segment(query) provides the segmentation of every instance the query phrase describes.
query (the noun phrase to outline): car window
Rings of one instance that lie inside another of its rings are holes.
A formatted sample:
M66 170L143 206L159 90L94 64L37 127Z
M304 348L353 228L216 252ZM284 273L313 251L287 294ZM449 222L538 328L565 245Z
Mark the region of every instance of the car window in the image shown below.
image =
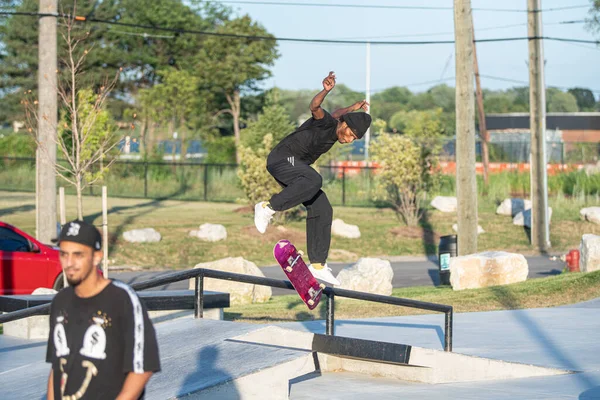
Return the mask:
M4 227L0 227L0 251L23 252L30 252L30 245L28 240L20 235L11 230Z

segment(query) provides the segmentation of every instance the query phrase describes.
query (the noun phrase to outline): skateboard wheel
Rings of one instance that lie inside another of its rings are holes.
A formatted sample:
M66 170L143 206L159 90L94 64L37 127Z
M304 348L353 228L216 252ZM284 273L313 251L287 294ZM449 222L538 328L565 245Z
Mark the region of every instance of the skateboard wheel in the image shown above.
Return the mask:
M286 270L289 274L290 273L294 270L292 268L288 266L287 268L286 266Z
M321 289L325 289L326 287L326 285L322 283L319 284L321 285L319 285Z
M308 299L308 305L313 306L314 304L314 300L310 299L309 301Z

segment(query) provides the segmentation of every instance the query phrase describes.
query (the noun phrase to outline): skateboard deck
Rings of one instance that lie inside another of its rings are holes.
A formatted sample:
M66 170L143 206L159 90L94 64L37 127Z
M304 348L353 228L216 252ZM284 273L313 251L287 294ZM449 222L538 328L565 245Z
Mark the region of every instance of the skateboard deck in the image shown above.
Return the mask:
M275 258L307 307L312 311L319 303L325 285L318 282L314 277L302 259L302 253L297 250L288 240L280 240L275 246L273 252Z

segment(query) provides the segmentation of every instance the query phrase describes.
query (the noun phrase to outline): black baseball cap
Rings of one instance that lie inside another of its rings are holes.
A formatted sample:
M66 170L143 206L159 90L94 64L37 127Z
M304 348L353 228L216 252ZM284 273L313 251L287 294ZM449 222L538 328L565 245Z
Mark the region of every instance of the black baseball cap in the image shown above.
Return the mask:
M357 137L358 139L362 139L362 138L368 129L371 123L372 118L368 113L362 112L353 112L345 114L341 117L344 122L348 125Z
M62 228L58 238L51 240L59 244L64 241L67 242L73 242L82 244L92 248L95 252L101 250L101 244L102 242L100 233L96 227L84 221L79 220L75 220L65 224Z

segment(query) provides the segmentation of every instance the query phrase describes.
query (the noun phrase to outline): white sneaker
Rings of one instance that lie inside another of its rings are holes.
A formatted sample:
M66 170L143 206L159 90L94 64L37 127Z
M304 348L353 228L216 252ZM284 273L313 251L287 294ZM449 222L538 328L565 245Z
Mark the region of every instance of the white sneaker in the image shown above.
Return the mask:
M265 233L267 227L270 221L275 213L276 212L269 207L267 202L261 202L255 205L255 214L254 219L255 225L257 229L260 233Z
M317 279L323 281L332 285L340 285L340 282L333 276L331 268L328 267L327 264L321 269L314 268L311 263L308 267L313 276Z

